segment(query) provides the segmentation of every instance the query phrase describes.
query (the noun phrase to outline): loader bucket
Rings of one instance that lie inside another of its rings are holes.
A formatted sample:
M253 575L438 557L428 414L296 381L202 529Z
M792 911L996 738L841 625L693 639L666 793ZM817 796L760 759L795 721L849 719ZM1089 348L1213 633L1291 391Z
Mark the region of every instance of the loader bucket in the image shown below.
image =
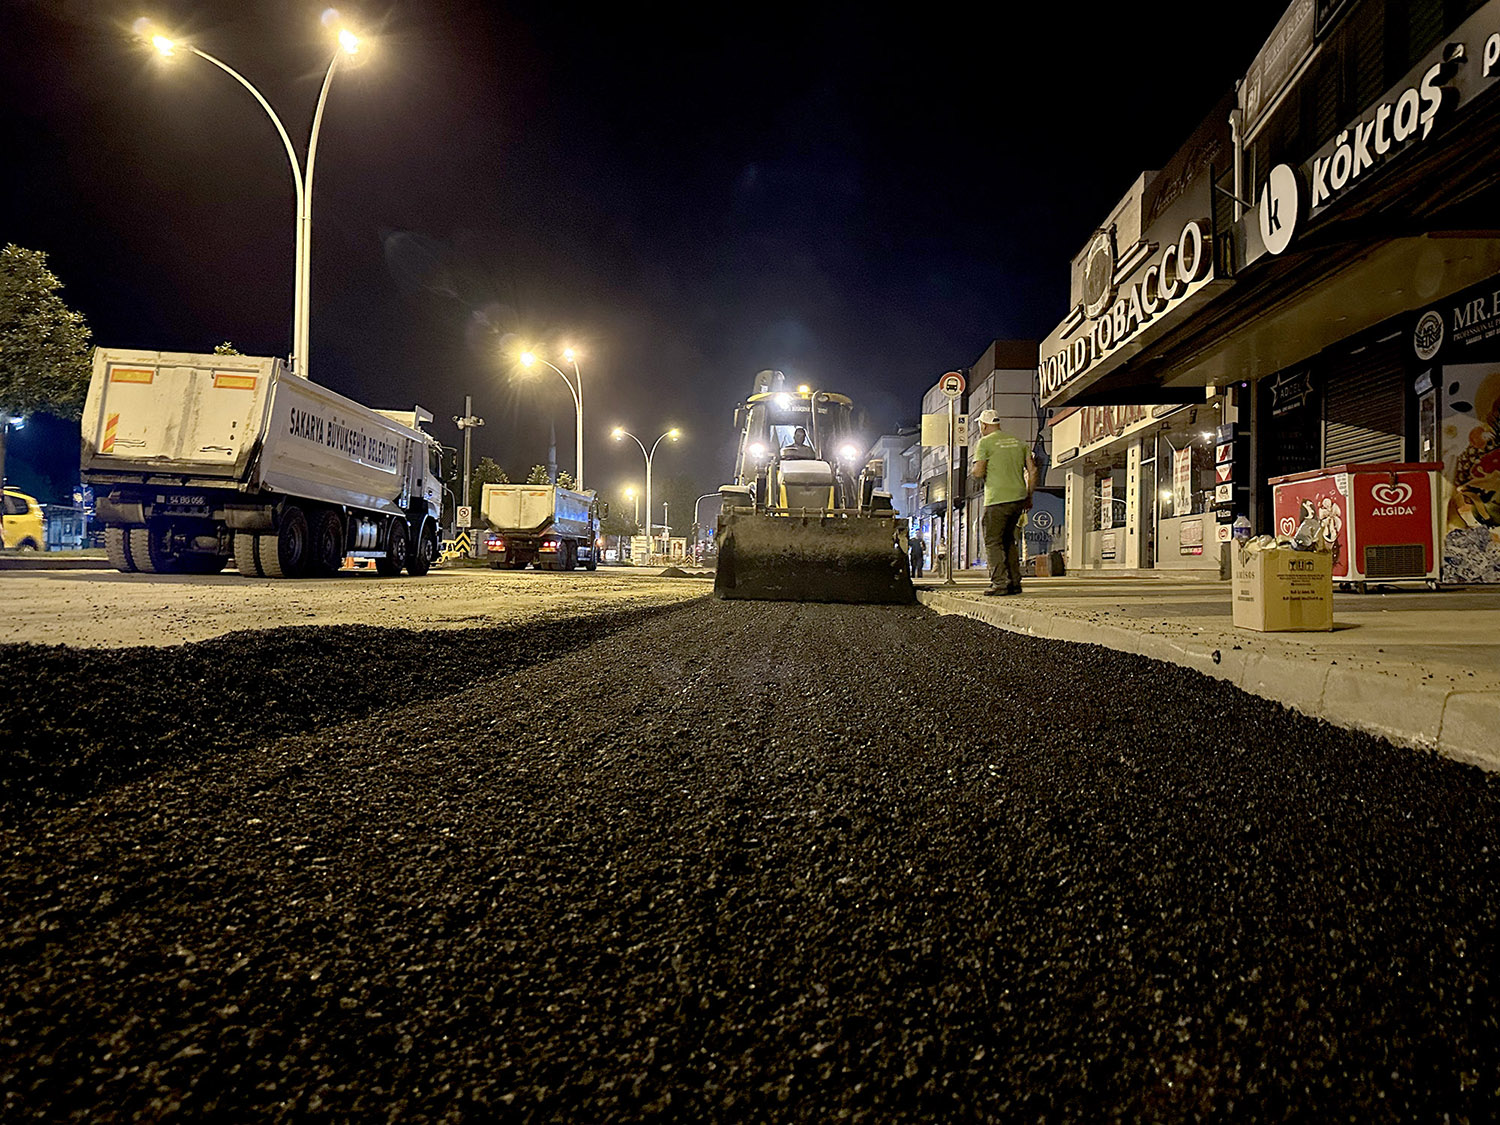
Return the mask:
M715 595L722 599L741 599L886 604L913 604L916 598L906 558L897 545L895 520L891 517L725 513L720 517Z

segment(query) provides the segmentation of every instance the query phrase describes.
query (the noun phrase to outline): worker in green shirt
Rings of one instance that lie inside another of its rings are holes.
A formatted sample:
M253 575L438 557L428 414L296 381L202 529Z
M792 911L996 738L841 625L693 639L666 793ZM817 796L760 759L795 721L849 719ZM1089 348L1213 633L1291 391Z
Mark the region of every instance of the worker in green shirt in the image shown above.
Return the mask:
M983 527L990 584L984 593L989 596L1018 594L1022 591L1019 557L1019 530L1022 513L1030 508L1038 474L1035 460L1029 448L1018 439L1002 431L996 410L987 408L979 417L980 438L974 450L972 477L985 483Z

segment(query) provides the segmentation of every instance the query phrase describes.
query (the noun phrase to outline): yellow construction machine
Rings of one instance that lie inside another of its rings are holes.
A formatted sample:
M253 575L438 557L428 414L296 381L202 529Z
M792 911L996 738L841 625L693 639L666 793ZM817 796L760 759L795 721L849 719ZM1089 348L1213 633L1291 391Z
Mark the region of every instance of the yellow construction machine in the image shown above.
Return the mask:
M863 462L867 443L856 425L854 402L846 396L804 386L788 387L782 372L764 371L757 375L753 393L736 410L735 423L739 436L735 481L720 488L721 505L716 538L718 558L714 592L722 599L911 604L916 597L908 568L906 528L895 514L890 493L874 489L879 473Z

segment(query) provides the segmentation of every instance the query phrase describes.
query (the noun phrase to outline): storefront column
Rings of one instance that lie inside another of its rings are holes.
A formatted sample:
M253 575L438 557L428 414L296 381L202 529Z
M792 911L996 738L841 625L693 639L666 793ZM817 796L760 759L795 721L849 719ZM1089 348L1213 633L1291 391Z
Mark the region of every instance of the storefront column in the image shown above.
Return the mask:
M1081 570L1087 565L1085 554L1085 536L1088 513L1088 489L1093 473L1070 468L1065 475L1065 540L1067 554L1066 565L1070 572Z
M1125 510L1125 541L1122 556L1124 565L1135 568L1150 567L1150 561L1142 559L1142 546L1145 538L1141 535L1141 446L1139 440L1132 440L1126 451L1127 492Z

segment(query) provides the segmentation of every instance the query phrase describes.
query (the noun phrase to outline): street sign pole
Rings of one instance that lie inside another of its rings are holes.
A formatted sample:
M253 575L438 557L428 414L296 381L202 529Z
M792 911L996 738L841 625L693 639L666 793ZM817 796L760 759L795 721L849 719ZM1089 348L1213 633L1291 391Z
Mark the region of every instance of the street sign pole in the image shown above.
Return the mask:
M454 417L454 421L463 434L463 491L460 506L471 505L471 432L474 427L484 425L484 419L472 416L472 397L465 395L464 417ZM469 554L478 557L477 543L470 548Z
M955 494L955 478L957 423L957 400L965 390L965 379L960 372L947 372L940 381L940 388L949 400L948 417L947 468L945 534L945 556L944 560L946 576L944 586L957 586L953 574L956 562L957 504Z
M947 501L946 536L946 579L943 585L949 587L957 585L953 575L955 559L956 515L955 487L956 397L949 397L949 404L947 466L947 483L946 487Z

